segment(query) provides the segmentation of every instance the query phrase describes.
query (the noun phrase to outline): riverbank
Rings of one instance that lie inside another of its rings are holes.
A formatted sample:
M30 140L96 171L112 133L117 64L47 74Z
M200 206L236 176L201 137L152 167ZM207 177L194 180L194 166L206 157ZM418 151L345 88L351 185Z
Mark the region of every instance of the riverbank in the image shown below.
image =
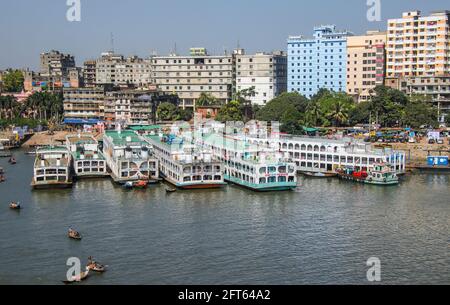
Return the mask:
M21 146L25 148L30 148L39 146L56 145L64 145L66 140L66 136L72 134L76 133L72 131L56 131L50 134L47 130L43 132L35 133L31 138ZM93 136L97 139L102 136L100 133L93 133Z

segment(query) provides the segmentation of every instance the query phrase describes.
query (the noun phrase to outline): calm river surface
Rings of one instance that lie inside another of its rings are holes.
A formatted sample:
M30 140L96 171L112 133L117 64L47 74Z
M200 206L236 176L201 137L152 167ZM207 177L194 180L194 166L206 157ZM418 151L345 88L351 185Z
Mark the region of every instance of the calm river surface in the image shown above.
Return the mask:
M71 190L31 191L29 186L32 175L33 157L16 151L18 165L8 165L7 159L0 159L0 166L6 170L7 182L0 184L0 284L60 284L65 277L67 257L80 257L84 264L90 254L110 268L104 275L92 275L84 284L366 284L366 261L371 257L378 257L381 261L382 284L450 284L450 175L423 174L407 176L399 187L382 187L361 185L335 179L319 180L301 177L298 190L294 192L258 194L233 186L227 186L223 190L195 191L181 191L166 196L164 184L153 186L145 191L126 191L112 184L109 179L80 181ZM69 227L74 227L85 236L81 242L70 240L65 236ZM25 209L19 212L8 209L8 203L13 200L20 201Z

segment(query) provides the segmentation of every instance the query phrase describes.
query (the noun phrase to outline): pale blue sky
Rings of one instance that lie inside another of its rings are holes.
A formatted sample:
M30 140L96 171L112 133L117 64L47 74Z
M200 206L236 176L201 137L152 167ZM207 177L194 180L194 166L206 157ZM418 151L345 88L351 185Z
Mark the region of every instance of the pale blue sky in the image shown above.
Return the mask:
M160 54L168 54L177 45L178 53L186 54L189 48L195 46L204 46L213 54L223 53L224 48L230 50L236 47L238 39L241 46L249 52L286 49L286 40L289 35L311 35L313 26L323 24L335 24L341 29L348 29L359 35L369 29L386 29L386 19L399 17L403 11L420 9L426 14L435 10L450 9L449 0L381 0L382 8L382 22L368 22L366 18L367 7L366 0L81 0L81 22L70 23L66 20L67 0L1 0L0 9L0 69L11 67L19 68L28 67L36 69L39 63L39 52L55 49L75 54L77 65L81 65L85 59L98 57L100 53L111 48L110 32L114 34L115 50L125 55L135 54L145 57L153 50Z

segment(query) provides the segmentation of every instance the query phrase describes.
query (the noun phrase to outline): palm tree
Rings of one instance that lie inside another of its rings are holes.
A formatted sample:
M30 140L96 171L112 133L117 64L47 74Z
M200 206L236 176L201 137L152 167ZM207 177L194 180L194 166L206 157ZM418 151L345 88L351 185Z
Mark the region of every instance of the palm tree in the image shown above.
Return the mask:
M316 127L323 122L324 114L319 100L311 100L306 109L306 114L307 122L312 125Z
M348 122L349 114L353 104L353 100L349 97L344 94L338 93L334 94L330 101L328 110L327 114L327 118L332 122L334 127L338 127Z

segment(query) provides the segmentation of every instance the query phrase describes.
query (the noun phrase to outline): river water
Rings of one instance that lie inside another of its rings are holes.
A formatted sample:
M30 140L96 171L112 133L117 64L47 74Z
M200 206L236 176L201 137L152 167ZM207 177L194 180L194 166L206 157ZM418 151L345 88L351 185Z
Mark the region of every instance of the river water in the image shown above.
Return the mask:
M406 176L400 186L384 187L357 184L332 178L323 180L300 178L298 190L291 192L269 193L254 193L236 186L228 186L221 190L180 191L167 196L163 183L143 191L127 191L114 185L109 179L79 181L71 190L31 191L29 186L32 175L33 157L17 151L18 165L8 165L7 159L0 159L0 166L6 170L7 182L0 184L0 284L58 284L65 278L67 257L80 257L84 263L90 255L110 267L106 273L89 277L83 284L367 284L367 260L371 257L380 258L382 284L450 284L450 175L422 174ZM65 234L70 226L78 230L85 236L81 242L69 240ZM18 200L25 208L19 212L8 209L8 202Z

